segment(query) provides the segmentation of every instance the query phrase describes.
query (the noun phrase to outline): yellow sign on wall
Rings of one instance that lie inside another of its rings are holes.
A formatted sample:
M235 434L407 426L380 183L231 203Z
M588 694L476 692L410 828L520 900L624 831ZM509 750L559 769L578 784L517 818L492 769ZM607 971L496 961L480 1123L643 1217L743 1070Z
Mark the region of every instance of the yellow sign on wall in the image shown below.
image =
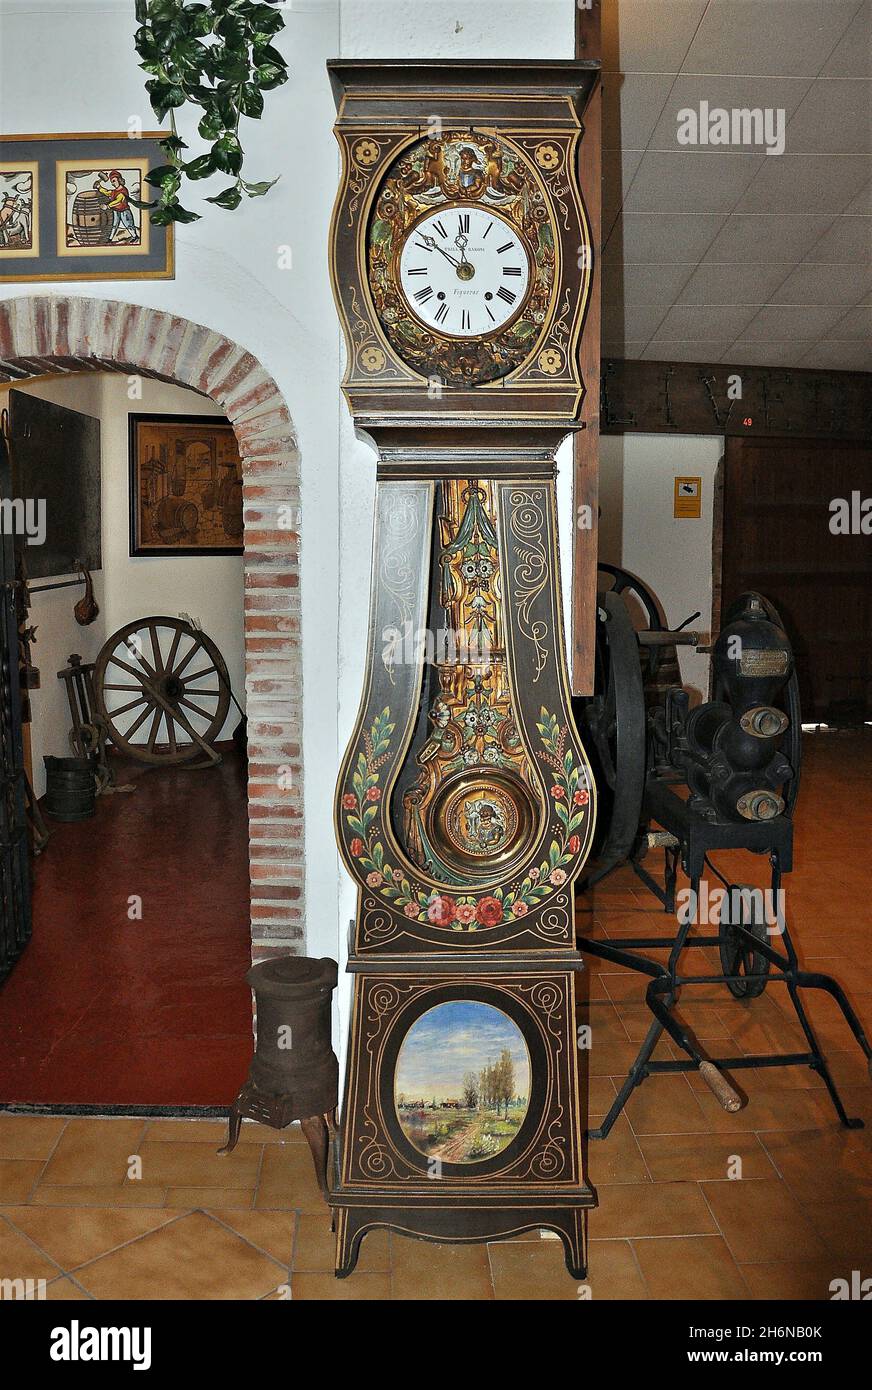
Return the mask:
M701 515L701 477L689 477L675 476L674 481L674 518L682 518L699 519Z

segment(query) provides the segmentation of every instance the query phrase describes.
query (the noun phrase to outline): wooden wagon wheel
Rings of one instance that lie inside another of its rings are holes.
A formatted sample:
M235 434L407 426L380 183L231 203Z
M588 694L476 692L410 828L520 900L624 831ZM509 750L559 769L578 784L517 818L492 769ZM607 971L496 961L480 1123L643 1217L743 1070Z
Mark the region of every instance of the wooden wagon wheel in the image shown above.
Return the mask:
M97 708L116 747L140 761L161 765L184 763L203 753L212 764L222 760L211 746L223 726L230 703L230 682L221 653L208 636L181 619L159 616L134 621L116 631L106 642L94 665L94 685ZM133 741L141 729L142 742Z

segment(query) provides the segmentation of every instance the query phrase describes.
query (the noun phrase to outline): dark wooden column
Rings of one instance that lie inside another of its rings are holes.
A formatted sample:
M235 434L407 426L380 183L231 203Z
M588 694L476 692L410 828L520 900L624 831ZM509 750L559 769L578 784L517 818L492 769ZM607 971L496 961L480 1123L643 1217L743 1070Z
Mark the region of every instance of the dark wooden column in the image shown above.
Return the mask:
M597 547L600 379L602 190L602 86L598 83L584 113L585 132L580 147L580 179L590 223L594 257L590 297L580 347L580 366L587 390L582 412L585 428L574 436L572 603L572 693L580 695L593 694ZM591 7L576 6L575 57L601 60L601 0L591 0ZM589 526L579 525L580 518L589 517Z

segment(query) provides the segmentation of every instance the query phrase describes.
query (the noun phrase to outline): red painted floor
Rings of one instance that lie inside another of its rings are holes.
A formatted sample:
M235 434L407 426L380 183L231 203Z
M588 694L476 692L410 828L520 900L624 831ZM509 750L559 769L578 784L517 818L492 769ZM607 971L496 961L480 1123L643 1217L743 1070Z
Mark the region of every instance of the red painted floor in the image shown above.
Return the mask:
M95 817L72 825L47 819L54 832L48 847L34 863L33 938L0 992L0 1096L2 1102L105 1104L228 1105L246 1076L252 1050L250 991L243 978L250 965L247 823L244 764L232 749L215 770L149 769L124 759L116 763L119 784L132 783L135 790L98 798ZM130 897L142 898L142 920L128 917Z

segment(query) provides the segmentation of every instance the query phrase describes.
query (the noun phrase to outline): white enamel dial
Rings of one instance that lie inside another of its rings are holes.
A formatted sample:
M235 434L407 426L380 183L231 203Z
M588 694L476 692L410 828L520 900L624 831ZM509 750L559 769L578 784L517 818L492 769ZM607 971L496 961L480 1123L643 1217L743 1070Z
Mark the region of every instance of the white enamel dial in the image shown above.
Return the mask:
M529 256L518 233L504 217L484 205L470 204L438 208L421 219L407 235L400 255L399 274L400 287L412 314L428 327L449 337L470 338L491 335L507 325L517 315L525 302L530 280Z

